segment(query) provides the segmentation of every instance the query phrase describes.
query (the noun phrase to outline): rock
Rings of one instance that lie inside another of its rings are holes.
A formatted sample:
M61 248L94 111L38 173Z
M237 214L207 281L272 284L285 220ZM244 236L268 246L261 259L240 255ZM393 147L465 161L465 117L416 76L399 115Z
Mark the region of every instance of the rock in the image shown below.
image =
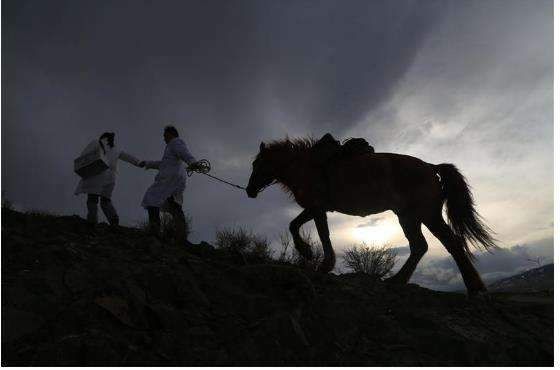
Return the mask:
M98 297L94 299L95 303L113 315L117 319L122 323L131 327L135 327L129 312L129 306L127 301L121 297L115 296L106 296L102 297Z
M175 309L171 306L161 303L148 305L151 310L157 317L158 321L164 331L171 331L184 332L189 329L188 317L186 316L184 312Z
M158 255L162 253L163 243L156 237L145 234L137 243L138 247L142 249L145 254L152 255Z
M45 324L45 320L41 317L33 313L16 309L9 306L2 306L2 342L6 343L17 340L25 336L33 333L39 329Z
M195 326L190 328L185 331L185 336L189 338L193 343L201 343L213 340L215 340L216 336L212 329L205 325L200 326Z
M293 349L303 349L310 346L310 343L301 324L297 313L283 311L285 312L279 312L264 320L256 331L255 337L264 339L264 337L268 337L272 339L283 347L293 347Z
M80 265L74 265L65 271L63 278L64 283L72 293L76 294L84 291L92 286L93 282L91 278L91 272L87 270L87 269Z
M146 300L147 298L146 293L136 282L131 279L127 279L125 283L126 288L131 296L137 301L144 305L146 304Z
M243 267L239 270L250 284L261 291L271 294L281 294L290 302L294 304L302 304L310 302L317 296L312 282L302 271L294 267L277 265L250 265Z

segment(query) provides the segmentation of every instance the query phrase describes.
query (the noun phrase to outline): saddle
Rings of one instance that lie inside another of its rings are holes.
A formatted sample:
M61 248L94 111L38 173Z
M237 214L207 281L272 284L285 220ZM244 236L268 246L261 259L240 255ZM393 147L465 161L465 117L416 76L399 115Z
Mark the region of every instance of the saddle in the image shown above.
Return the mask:
M331 134L327 132L311 149L312 162L320 169L320 175L322 179L317 185L317 190L323 194L326 204L326 210L331 211L334 209L331 204L331 189L328 172L328 168L332 163L342 159L350 158L354 156L375 152L374 148L363 138L351 138L344 140L342 144L333 138Z
M369 153L374 153L375 151L373 147L363 138L349 138L344 140L342 144L329 133L327 133L311 148L313 161L319 165L326 165L333 161Z

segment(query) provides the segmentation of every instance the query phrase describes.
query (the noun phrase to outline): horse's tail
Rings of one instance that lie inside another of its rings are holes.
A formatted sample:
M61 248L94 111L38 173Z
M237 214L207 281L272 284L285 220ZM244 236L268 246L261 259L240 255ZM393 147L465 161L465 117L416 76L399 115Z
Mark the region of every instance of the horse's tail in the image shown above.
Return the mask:
M468 246L468 241L479 250L489 251L492 249L497 248L496 241L493 236L494 232L484 223L482 218L476 210L471 191L469 186L465 178L453 164L444 163L435 166L436 170L440 177L443 191L443 196L446 203L448 220L453 231L459 239L469 259L473 260L475 258Z

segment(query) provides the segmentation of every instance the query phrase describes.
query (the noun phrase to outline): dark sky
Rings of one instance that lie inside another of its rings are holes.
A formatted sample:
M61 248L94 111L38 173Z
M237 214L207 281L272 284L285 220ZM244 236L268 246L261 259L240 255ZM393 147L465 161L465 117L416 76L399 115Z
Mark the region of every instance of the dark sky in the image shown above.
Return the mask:
M244 185L250 173L250 164L261 140L332 133L338 136L365 136L381 151L405 152L438 163L452 159L468 172L493 227L506 234L508 244L530 242L509 232L551 223L551 170L552 94L552 1L378 1L340 0L288 1L138 1L2 1L2 190L21 208L85 215L85 199L72 195L78 179L72 171L72 161L88 142L105 131L115 131L119 147L143 159L158 159L163 152L162 126L174 123L196 157L211 160L214 174ZM194 240L212 240L216 228L244 224L274 239L298 210L279 189L271 189L252 201L242 192L196 175L188 180L184 209L193 216ZM133 224L145 217L140 201L155 174L122 164L113 200L125 224ZM531 196L524 187L503 196L506 185L500 179L515 180L515 173L536 164L540 169L529 186L539 194ZM537 216L518 215L519 220L501 224L500 212L519 198L536 206ZM350 243L358 234L350 232L365 220L335 217L330 224L340 243ZM534 155L528 163L514 160L529 150ZM537 240L551 237L550 228L530 238ZM397 222L387 214L387 227L380 232L388 232ZM397 234L385 239L398 244L404 240ZM472 164L473 157L489 166ZM490 175L490 167L503 172Z

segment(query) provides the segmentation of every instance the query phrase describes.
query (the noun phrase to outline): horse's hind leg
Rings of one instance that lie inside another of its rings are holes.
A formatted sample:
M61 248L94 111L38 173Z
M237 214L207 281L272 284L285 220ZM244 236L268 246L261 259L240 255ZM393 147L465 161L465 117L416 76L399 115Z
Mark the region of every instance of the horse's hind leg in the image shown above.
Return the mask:
M473 264L462 247L460 242L457 237L439 214L428 222L425 222L426 225L436 238L437 237L454 259L460 271L470 296L487 290Z
M388 282L398 284L406 284L411 277L423 255L427 252L428 246L426 241L421 231L421 223L418 218L414 217L399 216L399 221L406 237L408 239L411 252L409 257L405 263L395 275L385 280Z
M323 260L319 268L319 271L327 273L333 269L335 265L336 260L333 248L330 239L326 212L322 211L317 211L314 218L319 237L322 244L324 253Z
M312 219L314 215L310 209L304 209L297 217L290 222L289 229L294 241L294 246L299 253L306 259L308 260L312 258L312 253L311 248L301 237L299 231L301 226Z

